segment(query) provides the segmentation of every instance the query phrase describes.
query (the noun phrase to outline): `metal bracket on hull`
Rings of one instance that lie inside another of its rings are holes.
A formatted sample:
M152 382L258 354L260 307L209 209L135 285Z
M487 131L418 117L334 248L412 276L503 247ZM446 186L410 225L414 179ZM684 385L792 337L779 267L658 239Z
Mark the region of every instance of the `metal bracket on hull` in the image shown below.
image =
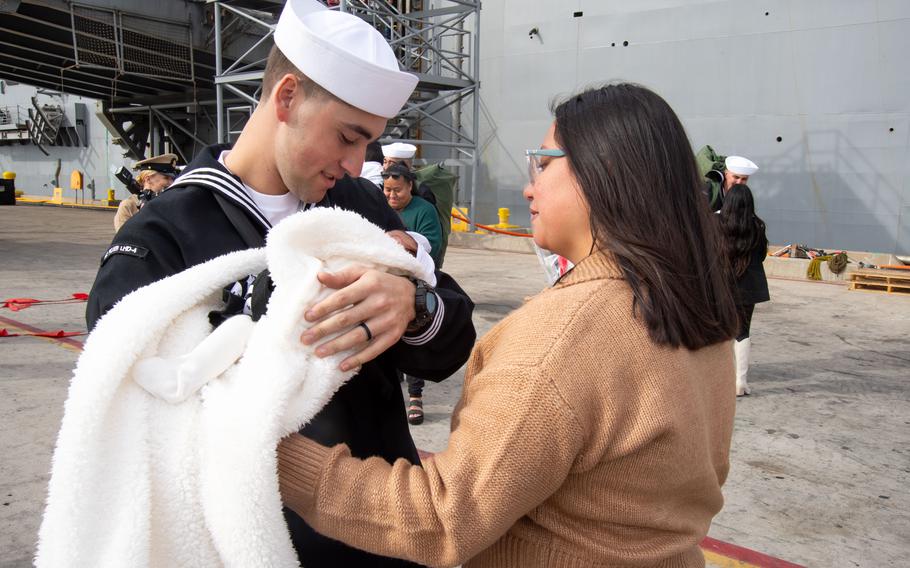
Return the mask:
M46 155L50 155L43 145L45 145L54 146L59 130L64 117L63 111L61 107L52 105L39 105L36 97L31 97L33 108L28 109L28 113L29 119L27 123L29 134L33 143Z

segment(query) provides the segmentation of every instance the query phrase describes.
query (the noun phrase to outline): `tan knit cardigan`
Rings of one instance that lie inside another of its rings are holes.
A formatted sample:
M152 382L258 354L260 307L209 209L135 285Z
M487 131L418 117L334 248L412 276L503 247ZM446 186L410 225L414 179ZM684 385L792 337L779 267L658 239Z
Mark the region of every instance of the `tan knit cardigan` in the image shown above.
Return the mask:
M353 459L345 445L327 448L297 435L287 438L278 451L284 501L320 533L373 553L404 558L432 566L501 567L649 566L690 567L705 565L698 545L722 504L721 487L727 475L735 403L733 353L729 341L695 351L655 346L642 322L632 317L632 293L613 263L602 253L585 259L564 278L500 322L476 346L468 363L463 393L453 415L448 449L425 460L422 468L400 459L391 465L379 458Z

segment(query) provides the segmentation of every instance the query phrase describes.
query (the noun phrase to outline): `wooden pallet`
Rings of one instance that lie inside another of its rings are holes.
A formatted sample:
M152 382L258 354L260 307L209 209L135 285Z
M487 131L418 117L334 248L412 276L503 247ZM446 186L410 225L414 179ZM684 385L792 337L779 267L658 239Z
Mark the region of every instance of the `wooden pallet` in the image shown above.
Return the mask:
M875 270L862 270L849 274L850 279L849 290L860 290L894 294L910 295L910 274L895 271Z

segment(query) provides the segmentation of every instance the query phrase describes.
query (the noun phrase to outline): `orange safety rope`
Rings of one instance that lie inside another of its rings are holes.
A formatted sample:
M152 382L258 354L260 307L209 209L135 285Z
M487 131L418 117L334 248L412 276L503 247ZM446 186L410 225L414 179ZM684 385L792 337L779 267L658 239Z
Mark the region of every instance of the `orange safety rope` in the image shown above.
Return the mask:
M485 225L474 223L467 218L453 212L451 215L454 218L466 223L475 225L477 227L492 232L511 236L533 238L532 234L512 232Z

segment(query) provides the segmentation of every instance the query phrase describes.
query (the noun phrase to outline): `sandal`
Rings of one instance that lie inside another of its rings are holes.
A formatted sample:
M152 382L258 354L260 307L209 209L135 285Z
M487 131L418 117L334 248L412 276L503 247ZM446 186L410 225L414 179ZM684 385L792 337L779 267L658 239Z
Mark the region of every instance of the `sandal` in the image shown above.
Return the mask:
M424 417L422 397L410 397L407 414L408 423L412 425L418 425L423 423Z

